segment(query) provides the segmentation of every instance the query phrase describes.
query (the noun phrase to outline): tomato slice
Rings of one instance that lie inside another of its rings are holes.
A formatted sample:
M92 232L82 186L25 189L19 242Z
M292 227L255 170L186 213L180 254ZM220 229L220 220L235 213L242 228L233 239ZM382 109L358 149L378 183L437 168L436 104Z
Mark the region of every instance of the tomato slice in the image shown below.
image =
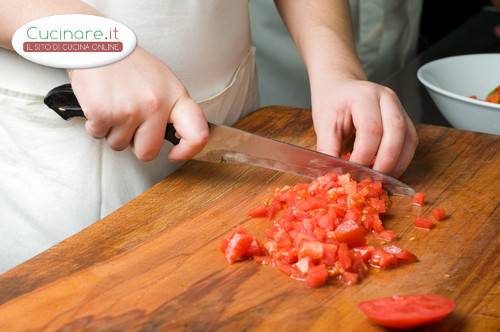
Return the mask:
M358 306L370 319L383 326L388 328L403 329L410 329L418 326L431 324L440 321L450 314L454 310L455 306L454 301L443 296L430 294L424 295L391 296L372 300L359 303Z
M444 209L440 208L436 208L432 210L431 213L435 220L440 221L446 218L446 213Z

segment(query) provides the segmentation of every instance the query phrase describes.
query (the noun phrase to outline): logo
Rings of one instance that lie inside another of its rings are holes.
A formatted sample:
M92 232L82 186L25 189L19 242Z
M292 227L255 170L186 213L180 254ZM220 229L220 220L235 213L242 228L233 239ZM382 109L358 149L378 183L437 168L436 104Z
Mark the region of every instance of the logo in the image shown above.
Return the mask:
M59 15L41 18L25 24L16 31L12 39L12 44L16 52L27 60L43 65L58 68L65 68L69 69L98 67L119 61L131 53L136 45L136 35L126 26L108 18L90 15L71 14L69 15Z

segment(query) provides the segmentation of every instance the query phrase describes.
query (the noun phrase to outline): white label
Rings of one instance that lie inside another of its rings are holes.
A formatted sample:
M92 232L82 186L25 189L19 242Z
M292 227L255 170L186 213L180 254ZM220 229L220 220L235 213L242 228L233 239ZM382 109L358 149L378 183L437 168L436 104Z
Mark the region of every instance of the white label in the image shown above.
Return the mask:
M120 60L127 56L136 48L136 35L126 26L108 18L98 16L77 14L59 15L41 18L25 24L16 31L12 39L12 45L17 53L28 60L43 65L58 68L87 68L103 66Z

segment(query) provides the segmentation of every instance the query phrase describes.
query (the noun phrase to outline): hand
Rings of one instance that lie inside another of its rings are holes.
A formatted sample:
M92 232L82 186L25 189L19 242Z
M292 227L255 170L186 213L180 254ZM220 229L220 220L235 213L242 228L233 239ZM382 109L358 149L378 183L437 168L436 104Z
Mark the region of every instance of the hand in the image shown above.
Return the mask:
M85 126L88 133L95 138L105 138L112 149L119 151L131 145L137 158L143 161L153 160L159 153L163 143L167 123L172 122L180 139L180 143L172 148L169 154L169 159L180 160L189 159L203 148L208 138L208 127L206 119L198 104L190 98L186 90L170 69L164 64L138 46L131 55L116 63L103 67L68 71L75 94L87 119Z
M410 163L418 143L418 139L415 128L400 102L396 94L388 88L371 82L349 78L312 83L312 113L314 125L317 136L317 147L318 151L336 156L339 156L344 141L350 137L355 130L356 134L353 151L350 160L364 165L370 165L374 159L373 169L398 177L404 172Z

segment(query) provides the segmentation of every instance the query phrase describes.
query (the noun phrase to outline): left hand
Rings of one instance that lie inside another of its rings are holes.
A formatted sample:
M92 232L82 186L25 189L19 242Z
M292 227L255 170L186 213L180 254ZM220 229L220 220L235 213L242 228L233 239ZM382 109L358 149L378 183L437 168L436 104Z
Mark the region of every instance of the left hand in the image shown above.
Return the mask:
M356 135L352 154L350 160L365 165L370 165L374 159L373 169L398 177L405 171L411 161L418 143L418 139L414 125L404 110L395 92L388 88L368 81L351 78L331 79L312 85L312 113L314 125L317 136L317 147L318 151L336 156L339 156L343 144L355 131Z

